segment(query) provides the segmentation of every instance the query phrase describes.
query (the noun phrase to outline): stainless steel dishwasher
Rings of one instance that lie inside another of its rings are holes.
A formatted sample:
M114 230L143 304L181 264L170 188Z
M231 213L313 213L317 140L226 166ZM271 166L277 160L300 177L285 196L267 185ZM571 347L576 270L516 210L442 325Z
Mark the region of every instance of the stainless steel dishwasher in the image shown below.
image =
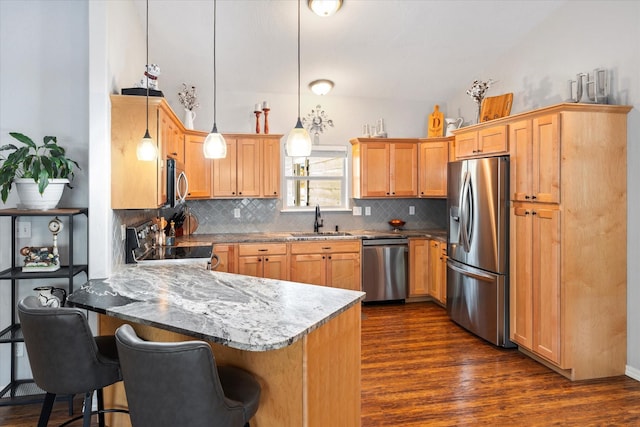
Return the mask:
M391 237L391 238L362 239L362 289L366 294L364 302L399 300L403 300L407 297L408 269L408 238Z

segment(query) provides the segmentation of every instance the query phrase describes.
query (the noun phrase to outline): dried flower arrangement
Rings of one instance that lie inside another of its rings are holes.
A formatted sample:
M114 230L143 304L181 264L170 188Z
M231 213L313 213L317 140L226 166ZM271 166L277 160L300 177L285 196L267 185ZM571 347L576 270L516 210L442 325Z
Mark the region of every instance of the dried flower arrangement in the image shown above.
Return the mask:
M486 82L475 80L470 88L465 92L471 97L477 105L477 113L476 122L479 123L481 106L486 92L491 86L496 81L490 79Z
M179 100L185 109L191 111L199 107L199 103L197 102L196 87L194 86L188 86L184 83L182 83L183 87L182 91L178 93Z

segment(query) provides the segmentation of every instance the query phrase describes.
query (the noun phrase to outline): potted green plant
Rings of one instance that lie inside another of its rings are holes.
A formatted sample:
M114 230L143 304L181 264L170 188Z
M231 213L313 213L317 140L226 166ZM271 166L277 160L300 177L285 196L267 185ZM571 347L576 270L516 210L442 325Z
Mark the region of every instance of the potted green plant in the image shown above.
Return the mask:
M24 208L33 209L50 209L55 208L61 197L65 185L72 189L70 182L74 176L74 167L79 168L78 162L67 158L65 149L59 146L55 136L44 136L42 145L37 144L30 138L21 133L11 132L10 135L24 145L6 144L0 148L0 195L1 199L5 204L13 184L15 183L18 190L18 194ZM8 151L9 155L3 155Z

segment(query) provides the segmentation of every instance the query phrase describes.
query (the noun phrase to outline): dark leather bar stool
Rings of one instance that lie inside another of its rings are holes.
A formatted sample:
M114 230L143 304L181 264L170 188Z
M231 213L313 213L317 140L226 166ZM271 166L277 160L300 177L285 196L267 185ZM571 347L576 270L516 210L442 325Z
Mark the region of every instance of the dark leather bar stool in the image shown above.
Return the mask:
M116 330L116 339L132 424L136 427L166 427L184 426L197 427L201 426L232 427L246 426L258 409L261 390L260 385L251 374L238 368L225 366L217 367L210 346L204 341L172 342L153 342L140 339L131 326L125 324Z
M64 307L57 308L43 307L35 296L29 296L18 302L18 313L30 365L36 385L46 392L37 427L46 427L57 394L66 395L84 394L84 407L83 414L66 422L62 426L83 418L83 427L89 427L93 413L91 412L93 391L97 391L98 412L99 426L104 427L104 412L128 412L124 410L104 410L102 388L122 380L114 336L93 336L84 313L80 309Z

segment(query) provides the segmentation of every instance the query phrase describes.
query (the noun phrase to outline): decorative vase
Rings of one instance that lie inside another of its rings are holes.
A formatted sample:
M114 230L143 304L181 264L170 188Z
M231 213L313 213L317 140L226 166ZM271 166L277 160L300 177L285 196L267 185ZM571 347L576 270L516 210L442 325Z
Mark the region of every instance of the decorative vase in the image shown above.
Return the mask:
M476 123L478 124L480 123L481 115L482 102L482 98L480 99L475 99L477 109L476 114Z
M27 209L43 210L54 209L57 205L61 198L65 185L69 183L69 179L49 179L49 183L42 194L39 193L38 184L31 178L18 178L14 180L21 203L21 207Z
M184 124L186 129L190 129L190 130L194 129L194 120L196 116L196 114L193 110L185 109L185 120Z

